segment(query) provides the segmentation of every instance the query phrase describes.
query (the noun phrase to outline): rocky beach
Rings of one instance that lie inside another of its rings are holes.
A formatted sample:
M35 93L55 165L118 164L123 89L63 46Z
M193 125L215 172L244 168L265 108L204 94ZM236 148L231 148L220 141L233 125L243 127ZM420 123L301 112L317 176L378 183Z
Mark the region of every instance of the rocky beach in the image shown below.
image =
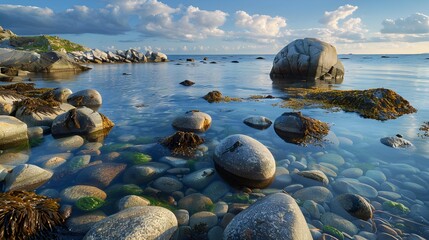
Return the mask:
M428 75L421 76L416 69L424 65L424 58L416 54L403 62L372 55L366 56L352 55L340 60L334 45L312 38L298 39L288 44L276 55L168 56L160 52L140 52L134 49L111 51L91 49L50 36L17 38L12 32L1 28L0 74L0 180L2 188L0 195L0 238L9 239L215 239L358 240L416 240L429 238L429 171L427 119L429 112L426 93L420 90L429 83ZM382 84L372 79L384 69L389 78L408 70L407 89L390 82ZM69 80L51 74L59 72L73 72ZM397 72L389 73L391 66L398 68Z

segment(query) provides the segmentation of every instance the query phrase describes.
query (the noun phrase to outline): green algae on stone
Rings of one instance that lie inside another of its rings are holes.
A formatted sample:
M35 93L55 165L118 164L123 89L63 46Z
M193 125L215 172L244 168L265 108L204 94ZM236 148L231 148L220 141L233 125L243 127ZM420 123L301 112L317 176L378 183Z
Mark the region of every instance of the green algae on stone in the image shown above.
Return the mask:
M385 201L382 205L384 210L388 211L394 214L396 214L407 215L410 211L410 209L401 203L396 202L392 201Z
M143 194L143 189L137 185L133 184L115 184L106 189L105 191L109 197L113 198L126 196L127 195L139 195Z
M127 162L134 164L143 164L151 161L152 159L153 158L149 155L143 153L133 152L122 152L121 155L122 158Z
M331 226L327 225L325 225L324 227L323 225L322 231L327 234L331 235L335 237L339 240L344 240L344 234L342 232L335 228Z
M224 199L225 202L236 203L248 203L250 202L250 198L249 194L245 193L236 193L234 194L225 196Z
M96 197L82 197L77 200L75 204L77 208L83 211L92 211L97 209L103 206L105 202L104 200Z
M131 146L130 144L124 143L112 143L114 144L103 145L100 149L100 151L104 153L109 152L114 152L118 151L123 150Z
M310 89L292 88L286 90L292 100L294 106L298 106L297 101L303 103L303 106L311 106L318 105L324 108L332 109L333 108L338 107L347 112L355 112L365 118L369 118L379 120L395 119L405 114L413 113L417 111L408 101L395 92L389 89L380 88L364 90L337 90L315 89ZM288 107L288 100L286 100L283 106Z
M145 195L141 196L143 197L150 201L150 205L153 206L157 206L165 208L171 210L169 211L173 211L177 210L176 207L163 200L161 200L155 197Z

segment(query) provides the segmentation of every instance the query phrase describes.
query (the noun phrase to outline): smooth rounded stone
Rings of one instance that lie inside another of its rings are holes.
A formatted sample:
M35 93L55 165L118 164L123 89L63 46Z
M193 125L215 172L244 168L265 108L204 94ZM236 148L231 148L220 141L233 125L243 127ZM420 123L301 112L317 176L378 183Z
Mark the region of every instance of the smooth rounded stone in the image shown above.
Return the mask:
M81 156L76 156L66 161L62 168L66 170L64 171L75 172L87 166L89 163L91 159L91 156L89 155L79 155Z
M84 140L81 136L75 135L73 136L72 136L56 139L52 142L49 144L49 148L52 149L56 150L58 152L63 152L72 151L79 148L84 144Z
M400 238L395 237L395 236L388 233L380 232L382 233L378 233L377 235L377 239L390 240L400 240Z
M24 164L28 162L29 158L30 158L28 154L20 152L7 152L0 155L0 164L11 165L15 165Z
M294 199L289 195L282 193L277 193L265 197L259 200L235 216L225 229L223 239L272 239L307 240L312 239L312 237L306 221L299 207Z
M331 169L320 164L310 164L308 168L310 169L308 170L319 170L326 174L329 177L337 177L337 173Z
M318 207L316 202L311 200L305 200L302 205L308 212L313 219L320 219L321 214Z
M83 197L96 197L102 199L106 199L107 195L104 191L98 188L93 186L83 185L76 185L69 187L62 190L60 194L61 200L65 202L72 203L76 202L79 199Z
M188 165L188 161L184 159L170 156L163 156L165 157L161 157L158 161L164 163L166 163L172 166L172 167L179 168L186 167Z
M354 225L358 227L360 230L361 231L369 231L369 232L373 231L373 225L371 221L365 221L361 219L355 219L352 221ZM355 236L357 236L356 234Z
M270 186L270 187L275 188L282 188L291 184L292 182L292 178L290 174L279 174L281 175L276 175L276 176L273 182Z
M42 138L44 134L44 129L40 126L37 126L33 127L28 127L27 132L28 137L29 139L38 138Z
M271 183L274 177L276 166L275 161L273 156L266 146L254 139L248 136L240 134L236 134L227 137L220 142L216 147L214 153L214 159L216 170L227 180L231 182L231 184L252 187L257 187L261 188L265 187Z
M110 184L118 175L122 173L126 167L126 164L112 163L101 163L103 164L98 164L87 167L81 170L77 176L75 180L77 184L84 184L94 186L100 188L104 188L110 185Z
M369 177L373 179L379 183L381 184L382 183L386 181L387 179L387 178L384 173L378 170L368 170L365 174L365 176Z
M14 144L27 141L28 140L27 129L27 124L16 118L11 116L0 115L0 146L6 146L12 144Z
M359 234L359 236L361 236L365 238L365 239L372 240L376 240L377 237L376 234L375 234L371 232L364 231L360 231Z
M428 189L421 185L413 182L403 182L402 185L402 187L407 189L415 193L422 194L426 194L428 191Z
M63 102L63 103L67 102L68 97L72 94L72 92L71 90L67 88L59 87L54 89L50 92L52 95L54 100L58 101L59 102Z
M394 136L392 137L385 137L380 139L380 142L385 145L389 147L396 148L407 148L415 146L408 140L401 137Z
M220 226L225 229L227 226L232 220L232 219L237 215L229 212L225 214L222 218L221 223L220 221Z
M218 218L214 213L205 211L201 211L191 215L189 222L189 226L191 226L191 228L194 228L195 226L203 224L205 226L209 229L216 225L218 221Z
M51 154L43 155L31 160L33 164L42 164L47 161L53 158L60 158L65 160L69 159L74 156L73 155L72 153L54 153L56 154Z
M345 162L344 158L340 155L333 153L326 153L318 158L318 159L319 162L323 162L332 164L336 166L342 166Z
M81 150L99 150L103 145L102 143L98 142L87 142L89 143L85 143L81 148Z
M404 239L407 240L425 240L425 238L423 238L423 237L413 233L409 235Z
M228 212L228 208L229 208L227 203L222 201L220 201L215 204L213 212L217 215L215 216L222 217Z
M90 213L84 214L76 217L72 217L68 219L67 218L66 225L67 227L70 232L76 233L80 233L84 234L88 232L94 224L106 218L106 214L101 211L96 211Z
M291 185L290 185L284 188L284 190L288 193L293 193L304 188L305 187L301 184L293 184Z
M320 165L328 168L334 171L334 172L338 172L338 167L330 163L322 162L321 161Z
M72 109L56 117L52 124L51 132L53 136L64 136L76 134L81 135L95 134L107 132L114 126L114 123L105 116L98 112L86 107L81 107L77 109Z
M67 160L65 158L59 157L53 157L43 162L41 165L43 168L52 170L64 164Z
M349 220L354 220L357 218L366 221L373 218L373 213L371 205L368 201L359 195L346 193L347 194L342 194L336 197L331 201L330 206L330 210L335 213Z
M371 178L366 176L362 176L358 178L357 179L362 183L367 184L377 189L381 186L380 185L378 182Z
M318 186L313 186L311 187L303 188L303 189L296 191L293 195L294 198L303 201L308 200L312 200L318 203L329 202L333 197L332 193L326 187Z
M87 90L82 90L74 93L68 96L67 101L70 104L76 107L86 106L87 107L97 107L101 105L102 103L102 97L98 91L94 89L85 89Z
M269 128L271 126L272 122L271 120L263 116L252 116L250 117L249 117L242 121L246 124L246 125L256 129L260 129L261 130Z
M28 110L27 106L23 105L25 106L20 107L16 110L15 117L24 122L30 127L39 126L51 126L55 118L66 111L64 108L67 108L67 106L62 106L62 105L55 107L50 107L50 111L35 111L27 112Z
M184 176L182 180L183 183L187 186L199 190L204 188L214 180L216 176L216 172L215 169L211 168L204 168L191 173Z
M380 185L380 190L385 191L393 192L397 192L398 191L398 187L392 183L390 182L385 182Z
M346 137L338 137L339 142L340 140L340 145L346 147L354 146L353 145L353 141L350 139Z
M195 193L188 195L178 201L178 208L182 209L186 209L191 214L198 212L207 210L209 207L213 205L213 203L211 199L204 195L199 193Z
M378 193L376 189L366 184L358 182L357 180L349 178L339 178L332 184L334 188L334 189L341 193L351 193L361 195L368 198L373 198L377 197Z
M296 183L301 184L305 186L326 186L329 184L329 180L325 174L322 171L318 170L309 170L307 171L303 171L291 174L292 178Z
M176 129L181 131L192 132L204 132L208 130L210 128L212 120L211 116L206 113L198 111L199 110L192 110L176 117L173 121L172 126Z
M301 162L295 161L296 162L292 162L289 167L291 169L295 169L293 168L300 170L300 171L303 170L307 169L307 165Z
M207 236L208 236L208 240L217 240L222 239L224 230L223 229L222 227L218 226L214 226L214 227L210 229Z
M146 206L150 205L150 201L147 199L141 196L133 195L129 195L122 197L118 202L118 208L120 211L125 209L127 208L139 206Z
M386 167L396 174L416 174L420 171L419 169L408 164L402 163L397 163L391 164L389 163Z
M214 201L216 201L223 197L226 193L228 193L230 188L229 187L227 184L222 181L214 181L204 189L202 193Z
M51 179L53 173L39 167L35 165L29 164L20 164L13 168L12 171L7 174L4 180L3 189L5 192L19 190L32 191L36 189L44 184Z
M167 173L177 175L181 175L188 174L190 172L190 168L172 168L168 170L167 169Z
M324 225L328 225L331 226L352 236L357 234L359 230L353 223L347 220L340 216L330 212L327 212L322 215L321 220Z
M342 63L338 58L335 47L330 44L314 38L306 38L302 39L298 39L290 43L286 46L275 56L270 74L271 79L281 81L287 81L287 79L309 79L334 80L340 82L343 80L345 71Z
M170 177L159 177L161 178L157 178L152 184L152 188L153 187L163 192L170 193L177 191L183 188L183 184L181 182L174 178Z
M393 201L400 199L402 196L399 194L394 192L384 191L378 191L378 195L381 197L383 197Z
M422 216L427 219L429 219L429 207L425 206L421 204L415 204L410 207L410 215L413 216Z
M153 179L158 177L165 173L170 167L167 164L155 162L150 162L140 165L135 165L130 168L127 169L124 173L124 182L129 183L141 184L146 183Z
M171 238L171 237L177 229L178 225L175 215L168 209L156 206L144 206L140 207L136 207L128 208L120 212L110 216L95 224L84 237L83 240L110 239L128 239L167 240Z
M340 174L340 175L345 177L348 178L357 178L363 175L363 171L359 168L350 168L343 170Z
M178 223L179 226L188 225L189 223L189 217L190 219L189 212L187 210L183 209L178 209L173 212L175 215L177 219Z

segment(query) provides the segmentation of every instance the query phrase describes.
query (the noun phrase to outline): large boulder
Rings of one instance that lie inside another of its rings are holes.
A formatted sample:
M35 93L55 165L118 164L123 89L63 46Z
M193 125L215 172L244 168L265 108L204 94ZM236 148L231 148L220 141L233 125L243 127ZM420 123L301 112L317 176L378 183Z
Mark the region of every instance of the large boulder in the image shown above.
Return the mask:
M172 123L173 127L181 131L194 132L205 132L211 125L212 120L211 116L206 113L198 111L199 110L190 110L192 111L188 111L182 115L176 117Z
M10 191L19 190L32 191L43 185L45 183L52 177L53 173L34 165L30 164L22 164L17 166L9 173L6 176L3 187L5 192Z
M73 109L56 117L52 124L51 132L55 137L60 136L74 135L76 134L80 135L97 134L99 133L104 134L109 132L114 125L108 118L100 113L85 107L81 107L83 108Z
M169 210L165 208L154 206L142 206L140 207L131 207L108 217L95 224L88 232L83 239L86 240L107 239L126 239L167 240L171 238L178 226L177 220L174 214Z
M27 142L28 141L27 130L27 125L23 122L16 118L11 116L0 116L0 146L5 147L23 142Z
M14 104L15 101L20 101L25 98L25 97L19 94L13 92L7 91L0 91L0 115L10 115L16 110L16 106Z
M17 103L17 109L15 115L15 117L26 123L29 127L38 126L44 126L51 127L52 123L57 116L70 110L75 108L72 105L65 103L60 104L59 102L46 101L39 99L27 98Z
M55 52L38 53L30 51L26 51L16 50L12 49L0 48L0 66L10 67L14 67L18 68L22 70L33 72L53 72L76 71L82 71L89 70L90 68L80 65L70 58L65 53Z
M270 75L273 80L291 79L292 80L312 80L316 79L325 80L335 80L335 82L341 81L344 77L344 67L340 60L338 59L335 47L325 42L312 38L307 38L303 39L298 39L292 42L282 49L275 57Z
M100 93L97 90L93 89L85 89L87 90L82 90L74 93L68 96L67 101L70 104L77 107L85 106L91 108L95 108L99 107L102 103L102 97Z
M299 207L294 199L289 195L282 193L277 193L268 196L256 202L233 218L226 228L223 237L224 240L246 239L264 239L268 240L272 239L297 240L306 240L313 239L304 217Z
M225 179L230 181L232 184L259 188L268 186L272 181L274 177L276 165L273 156L266 146L254 139L248 136L240 134L232 135L224 139L216 146L214 154L214 162L217 170Z

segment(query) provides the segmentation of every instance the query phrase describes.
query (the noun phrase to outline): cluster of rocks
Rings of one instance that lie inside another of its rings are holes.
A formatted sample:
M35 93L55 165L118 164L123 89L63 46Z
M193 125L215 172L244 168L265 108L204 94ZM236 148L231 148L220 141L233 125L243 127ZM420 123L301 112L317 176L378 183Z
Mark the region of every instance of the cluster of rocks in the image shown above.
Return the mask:
M135 63L158 62L164 62L168 61L168 57L164 53L158 52L147 51L145 54L134 49L124 50L126 51L118 50L114 51L116 52L108 51L102 51L98 49L94 49L87 51L77 51L69 52L68 55L77 62L82 63Z

